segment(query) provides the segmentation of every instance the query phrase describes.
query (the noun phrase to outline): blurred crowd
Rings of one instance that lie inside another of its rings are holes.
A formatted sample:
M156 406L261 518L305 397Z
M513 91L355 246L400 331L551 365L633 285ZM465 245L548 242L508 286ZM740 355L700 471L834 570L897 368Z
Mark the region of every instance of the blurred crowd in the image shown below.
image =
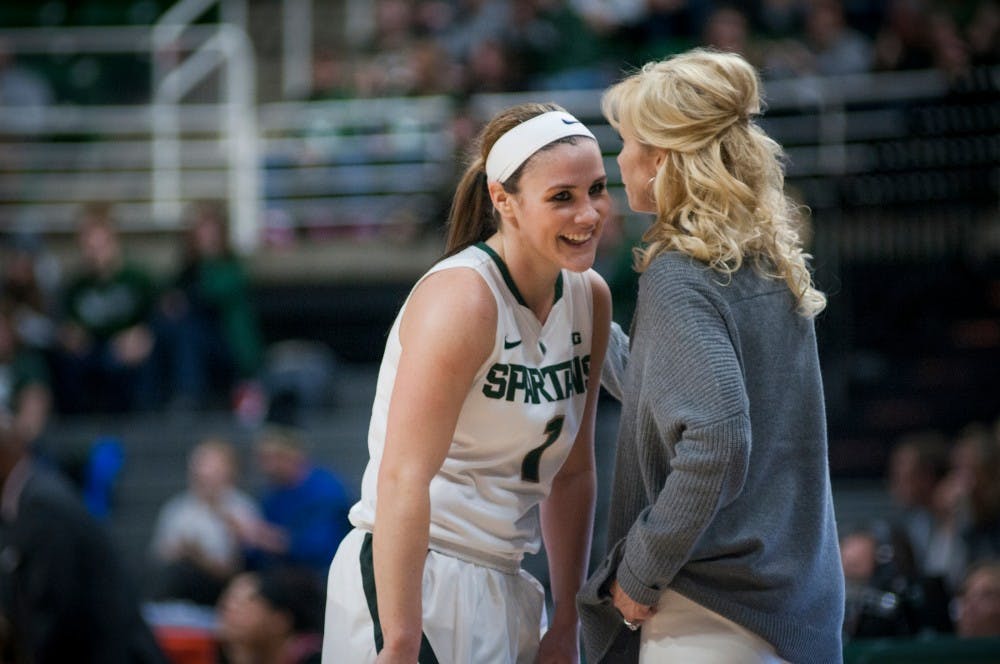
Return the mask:
M188 208L174 269L165 275L129 254L111 204L86 204L76 218L77 259L61 266L38 235L12 234L0 238L0 429L0 547L15 558L13 566L0 562L0 662L162 662L160 651L184 650L169 628L194 621L225 662L318 662L326 568L348 526L347 511L353 501L343 480L316 460L301 422L303 408L319 401L324 388L298 368L292 352L264 354L245 267L229 246L225 207L205 200ZM230 413L254 435L249 451L259 487L251 494L239 474L242 449L218 435L199 440L189 453L186 488L162 504L149 544L149 561L120 560L106 526L124 457L122 441L109 434L85 442L82 458L44 437L50 420L62 416L119 416L139 412L186 422L197 433L197 415L207 409ZM138 618L142 604L181 607L145 621ZM147 570L141 579L130 578L129 570ZM192 607L201 607L207 616L199 621ZM155 640L145 626L158 625ZM246 400L260 402L248 410Z
M255 387L262 361L261 335L250 297L248 277L239 257L230 249L225 207L211 201L192 204L180 240L175 272L164 277L126 253L112 205L100 203L84 205L76 218L77 258L63 267L47 250L40 236L26 233L6 235L0 247L0 358L7 368L0 390L0 402L22 419L27 429L37 436L49 411L68 413L122 412L165 408L186 410L223 406L235 396Z
M1000 4L995 0L759 0L738 3L720 0L377 0L349 6L347 26L332 39L320 33L315 46L310 99L325 99L430 95L464 96L477 93L564 89L597 89L619 79L623 71L700 44L740 53L760 68L765 79L936 68L957 79L974 67L1000 63ZM64 101L80 101L80 91L89 90L84 103L132 103L138 91L147 94L148 74L117 61L103 68L94 62L70 68L73 94L66 93L64 83L21 63L9 45L0 44L0 98L8 104L39 107ZM95 86L96 69L106 84ZM15 120L31 123L31 114ZM121 85L123 76L133 83Z
M74 486L52 466L39 460L30 440L9 416L0 411L0 487L3 495L2 538L4 561L0 576L0 662L7 664L77 662L99 664L191 664L319 664L322 639L326 568L347 528L346 512L351 502L341 480L312 460L304 436L294 427L273 425L263 429L253 448L265 482L259 496L248 495L241 487L237 450L230 442L213 436L200 441L189 453L188 486L161 506L145 564L123 559L105 523L87 509ZM140 568L149 572L137 578L133 573Z
M886 486L892 507L889 513L871 521L841 528L841 555L848 590L844 632L848 639L954 634L960 637L1000 637L1000 481L1000 418L994 423L971 423L950 436L938 431L921 431L903 435L893 447L886 472Z
M769 78L937 68L958 79L972 67L1000 63L1000 5L994 0L949 1L921 0L885 0L878 2L857 2L850 0L761 0L745 3L719 2L715 0L450 0L376 0L371 6L371 19L344 44L321 44L314 65L312 99L521 91L601 88L619 78L623 70L702 44L743 54Z

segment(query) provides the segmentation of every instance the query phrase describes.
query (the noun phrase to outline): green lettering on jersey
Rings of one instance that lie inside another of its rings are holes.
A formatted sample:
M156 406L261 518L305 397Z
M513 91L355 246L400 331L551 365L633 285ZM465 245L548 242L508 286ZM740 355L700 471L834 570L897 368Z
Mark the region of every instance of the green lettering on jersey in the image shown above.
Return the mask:
M486 383L483 387L483 392L486 397L496 399L502 399L507 389L507 382L506 378L509 371L509 366L505 364L495 363L488 371L486 377Z
M506 395L505 397L507 401L514 401L518 390L525 390L529 387L527 366L512 364L510 365L510 379L508 383ZM527 404L530 395L526 394L524 400Z
M540 401L540 397L544 397L546 402L552 402L553 398L545 391L545 379L541 371L536 368L528 368L533 394L532 403L538 404Z
M584 371L581 362L580 356L575 356L573 360L572 380L575 392L579 394L585 392L585 388Z
M539 404L543 401L551 403L569 398L575 394L584 394L587 388L590 365L590 355L583 355L565 361L541 367L528 367L518 364L508 364L494 363L487 372L482 390L485 396L492 399L504 399L511 402L518 401L525 403Z
M555 394L555 398L553 400L557 401L565 399L568 395L565 394L560 384L560 367L564 365L568 366L568 362L564 362L556 365L552 365L544 367L540 370L548 382L549 380Z

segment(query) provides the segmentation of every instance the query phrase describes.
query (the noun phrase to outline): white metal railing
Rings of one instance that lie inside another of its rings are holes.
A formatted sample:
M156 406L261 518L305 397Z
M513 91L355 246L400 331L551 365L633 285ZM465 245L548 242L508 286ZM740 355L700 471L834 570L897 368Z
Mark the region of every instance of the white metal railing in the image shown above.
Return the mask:
M17 137L17 158L30 161L35 150L67 152L67 144L52 143L48 137L61 134L99 134L98 141L78 144L77 152L92 155L113 152L115 143L126 138L149 155L149 185L146 191L136 191L118 207L127 228L149 225L154 229L176 229L183 199L182 148L185 133L217 134L220 148L214 167L225 176L224 186L209 192L228 201L235 247L248 251L255 249L258 239L259 203L255 84L253 50L244 30L231 24L177 26L171 22L152 27L134 26L2 29L0 36L20 54L150 54L154 63L163 61L163 53L191 51L192 55L178 65L152 71L153 99L149 105L121 106L60 105L44 109L0 108L0 133ZM101 186L73 198L57 187L49 191L28 185L25 195L0 199L0 214L8 223L23 215L52 229L68 228L75 204L103 195ZM220 103L182 104L184 95L219 66L224 68ZM28 126L18 120L18 115L29 111L38 117Z
M800 155L807 156L808 170L797 175L836 175L844 172L843 152L850 139L844 119L845 107L850 104L941 97L947 93L948 83L943 74L934 69L908 72L892 72L771 80L764 82L767 115L764 121L772 133L779 138L795 133L804 120L810 123L809 132L816 139L808 148L811 152L799 151ZM599 127L606 125L600 113L600 89L559 91L483 94L474 96L473 110L478 117L484 118L512 104L543 99L553 101ZM881 109L869 112L880 137L887 131L906 130L900 122L898 110ZM818 124L818 131L814 131L812 120ZM855 115L866 111L850 111Z
M456 111L449 99L435 97L256 104L254 97L254 64L247 34L235 26L184 24L213 3L208 0L191 0L185 15L175 14L154 27L0 30L0 35L22 53L142 53L154 55L152 103L132 106L58 106L41 113L30 129L17 121L16 111L0 107L0 133L14 138L0 148L0 223L21 210L32 211L43 230L67 229L74 205L97 197L120 193L122 216L134 230L173 230L176 226L182 202L208 196L229 198L235 245L248 252L258 245L264 220L275 214L295 227L389 224L403 212L418 223L425 222L436 196L447 195L456 168L451 130ZM883 150L912 143L907 120L914 107L946 97L948 82L935 70L764 82L768 107L761 123L787 148L789 181L809 190L814 210L837 205L830 193L839 179L864 176ZM613 191L626 211L615 158L618 140L599 114L600 90L478 94L471 99L472 116L481 121L500 108L523 101L555 100L591 124L604 149ZM989 163L980 153L997 152L996 112L983 121L983 136L928 136L928 152L947 148ZM220 103L192 102L189 91L219 73ZM95 139L79 143L52 141L47 134L93 134ZM988 71L996 89L1000 69ZM188 53L171 64L166 54ZM926 237L934 239L930 223Z
M221 94L219 136L227 156L228 168L228 203L233 245L239 250L249 252L257 248L260 210L257 178L256 73L253 47L246 33L246 4L243 0L221 2L224 23L213 26L214 31L192 53L182 60L176 57L180 38L193 28L193 23L220 0L183 0L170 8L153 26L151 44L153 95L151 106L153 136L151 180L152 196L152 217L157 223L166 224L179 218L182 211L181 145L180 104L185 96L217 70L221 70Z
M437 211L435 206L451 186L454 172L454 149L451 124L455 113L450 99L444 97L390 98L297 103L287 102L262 105L259 115L263 149L267 157L265 168L265 203L272 223L290 223L308 234L344 231L366 236L398 223L419 229Z

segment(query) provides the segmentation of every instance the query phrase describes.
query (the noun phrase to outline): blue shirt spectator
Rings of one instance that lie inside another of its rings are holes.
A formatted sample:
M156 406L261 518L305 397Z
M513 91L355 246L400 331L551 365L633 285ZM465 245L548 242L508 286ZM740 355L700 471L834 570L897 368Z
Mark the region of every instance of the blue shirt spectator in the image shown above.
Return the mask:
M342 481L331 471L316 464L307 451L303 439L295 429L283 427L267 427L257 443L256 452L258 466L267 484L260 497L263 520L243 528L242 536L247 547L248 563L251 568L260 569L280 564L311 568L325 578L330 563L342 538L350 528L347 513L353 502Z

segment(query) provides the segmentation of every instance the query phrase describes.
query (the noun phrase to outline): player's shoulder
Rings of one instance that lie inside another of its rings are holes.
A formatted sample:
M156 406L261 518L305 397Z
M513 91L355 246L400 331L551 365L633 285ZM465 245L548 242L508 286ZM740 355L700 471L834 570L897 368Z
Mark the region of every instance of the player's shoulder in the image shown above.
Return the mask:
M476 332L495 329L498 313L497 303L493 293L483 276L474 268L462 265L436 270L425 276L415 288L408 301L404 317L412 319L418 317L424 321L423 326L458 328L466 332Z
M592 300L597 307L610 307L611 297L610 289L605 280L597 271L592 268L583 272L577 273L569 273L569 282L577 284L577 288L581 292L581 296L585 296Z
M610 298L610 289L602 275L592 268L581 274L585 280L586 279L595 295L595 297L606 297Z

